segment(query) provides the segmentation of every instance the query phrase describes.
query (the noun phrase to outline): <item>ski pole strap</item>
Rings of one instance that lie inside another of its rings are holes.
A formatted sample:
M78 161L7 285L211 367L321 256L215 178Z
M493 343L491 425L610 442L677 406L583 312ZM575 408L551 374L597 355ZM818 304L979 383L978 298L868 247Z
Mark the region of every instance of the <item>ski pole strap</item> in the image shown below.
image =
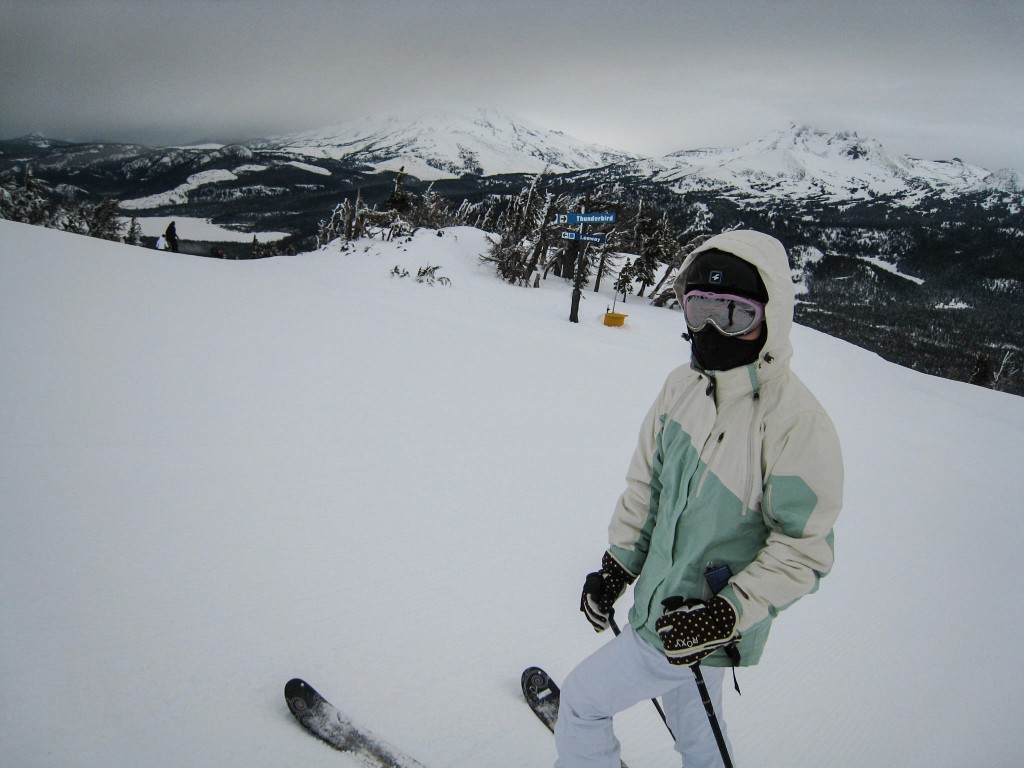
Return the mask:
M739 695L742 695L738 682L736 668L740 665L741 655L736 644L733 644L726 647L725 651L732 663L732 672L734 680L734 688Z

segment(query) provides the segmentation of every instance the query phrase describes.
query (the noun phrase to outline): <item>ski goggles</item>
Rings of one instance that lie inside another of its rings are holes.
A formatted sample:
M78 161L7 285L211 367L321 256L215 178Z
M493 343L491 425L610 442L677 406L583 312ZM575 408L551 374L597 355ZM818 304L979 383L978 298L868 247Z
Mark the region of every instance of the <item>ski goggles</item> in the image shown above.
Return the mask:
M687 325L691 331L698 332L710 323L721 333L730 337L742 336L756 329L764 318L764 303L748 298L730 294L722 294L697 290L691 290L684 295L683 308Z

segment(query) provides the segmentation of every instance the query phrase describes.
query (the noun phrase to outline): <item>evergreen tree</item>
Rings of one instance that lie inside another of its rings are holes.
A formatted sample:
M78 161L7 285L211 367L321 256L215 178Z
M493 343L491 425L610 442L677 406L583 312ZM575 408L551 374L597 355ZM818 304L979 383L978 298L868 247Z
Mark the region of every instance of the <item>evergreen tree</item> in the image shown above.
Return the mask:
M404 171L403 165L396 176L393 191L386 201L385 206L386 209L395 211L402 216L409 216L412 212L416 203L414 196L405 189L405 179L407 175Z
M614 288L617 294L621 294L624 303L626 300L626 295L634 292L634 281L636 274L635 266L639 259L632 261L627 261L619 272Z
M108 197L89 211L86 215L86 235L102 239L117 241L122 240L122 231L124 227L118 217L119 201Z
M352 206L347 199L335 206L329 220L321 220L319 226L316 239L317 249L321 248L340 237L344 237L346 240L351 239L345 234L351 230Z
M493 242L487 254L481 257L482 261L495 264L498 275L509 283L525 285L539 260L538 247L543 250L545 220L550 216L551 198L540 191L543 174L538 174L529 186L522 191L520 195L512 199L498 220L497 227L499 238Z
M992 362L988 355L980 351L977 355L972 373L969 380L971 384L986 387L991 387L994 382L994 372Z
M369 213L369 209L363 199L361 190L357 192L357 197L353 209L351 222L345 224L346 236L346 240L351 241L361 238L366 235L367 220Z
M492 200L489 205L481 221L477 224L478 228L486 232L497 233L499 213L499 204L497 200Z
M433 189L432 183L420 200L414 200L412 215L413 222L416 226L420 226L437 229L453 225L456 219L451 210L451 203Z
M0 218L18 222L36 225L48 225L52 206L34 185L30 169L25 172L23 183L18 183L13 174L7 173L0 175Z
M477 206L471 203L467 197L462 202L454 215L453 226L467 226L477 210Z
M56 207L45 226L77 234L85 235L89 233L89 211L81 205L70 201L65 205Z
M142 244L142 230L136 216L132 216L126 233L124 239L125 244L138 246Z

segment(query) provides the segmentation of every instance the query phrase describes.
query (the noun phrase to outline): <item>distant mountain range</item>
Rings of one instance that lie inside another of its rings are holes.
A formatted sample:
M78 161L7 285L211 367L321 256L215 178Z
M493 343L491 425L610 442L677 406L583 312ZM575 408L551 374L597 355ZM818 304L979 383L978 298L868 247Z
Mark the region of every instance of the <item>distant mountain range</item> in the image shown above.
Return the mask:
M36 174L89 194L116 195L124 208L141 211L193 204L212 198L271 198L289 188L334 187L348 179L404 170L424 182L540 173L561 174L602 169L602 176L654 183L678 194L713 193L744 202L786 199L851 203L881 199L912 206L928 198L951 199L975 194L1012 195L1022 193L1021 174L1009 169L992 171L958 160L925 160L888 152L879 142L850 133L831 133L796 125L736 148L683 150L662 157L648 158L583 141L498 112L483 110L469 114L430 110L405 115L354 120L321 130L236 144L152 148L129 144L75 144L34 135L0 142L0 170L30 163Z
M956 158L946 161L925 160L889 153L878 141L860 138L856 133L828 133L805 126L792 125L787 129L733 149L682 150L662 158L634 162L635 174L672 186L678 192L699 190L761 198L817 199L842 203L887 198L911 205L931 195L947 199L974 193L1012 193L1021 191L1021 177L1014 171L1005 169L994 172L964 163Z
M308 245L317 225L338 203L359 193L368 204L380 203L393 191L395 174L403 168L413 190L433 189L456 202L478 202L518 193L537 173L545 172L551 190L613 188L629 202L643 199L663 210L684 230L697 210L712 230L745 225L774 233L790 246L802 295L799 320L914 367L954 378L968 378L978 356L989 355L994 365L1024 356L1024 248L1022 176L1014 170L987 170L956 159L928 160L888 152L879 142L850 132L830 133L797 124L736 148L689 149L654 159L603 147L493 111L459 114L437 111L350 121L324 130L234 144L152 148L133 144L71 143L35 135L0 142L0 173L17 174L30 167L37 182L57 194L89 200L116 197L126 215L200 217L246 232L292 232L297 245Z
M422 110L402 117L362 118L322 130L250 143L253 150L291 154L299 158L330 159L365 165L380 171L395 171L404 166L406 173L425 181L470 176L548 172L559 173L598 167L639 159L636 155L577 140L561 132L546 130L521 119L491 110L480 110L471 114L434 110Z

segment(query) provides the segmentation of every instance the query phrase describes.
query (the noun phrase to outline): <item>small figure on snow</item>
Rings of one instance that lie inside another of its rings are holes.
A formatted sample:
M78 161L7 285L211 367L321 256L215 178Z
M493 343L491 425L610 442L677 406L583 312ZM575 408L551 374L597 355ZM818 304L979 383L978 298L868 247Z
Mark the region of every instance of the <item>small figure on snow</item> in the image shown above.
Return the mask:
M165 238L172 252L177 253L179 242L175 223L173 220L168 226L165 232Z
M634 581L634 604L623 632L577 666L563 684L555 732L560 768L619 767L619 746L612 729L613 715L648 698L662 697L668 723L687 768L732 765L721 707L723 678L728 667L755 665L759 661L775 615L815 588L833 565L833 528L842 504L843 468L838 437L828 414L790 368L794 292L786 250L777 239L755 231L731 231L711 238L686 259L673 288L684 311L692 362L671 372L642 424L638 444L609 527L609 545L598 570L587 577L580 608L597 632L613 625L613 604ZM708 712L698 692L701 679L709 692L715 713Z
M168 248L167 240L162 233L157 239L155 244L155 248L162 251Z

